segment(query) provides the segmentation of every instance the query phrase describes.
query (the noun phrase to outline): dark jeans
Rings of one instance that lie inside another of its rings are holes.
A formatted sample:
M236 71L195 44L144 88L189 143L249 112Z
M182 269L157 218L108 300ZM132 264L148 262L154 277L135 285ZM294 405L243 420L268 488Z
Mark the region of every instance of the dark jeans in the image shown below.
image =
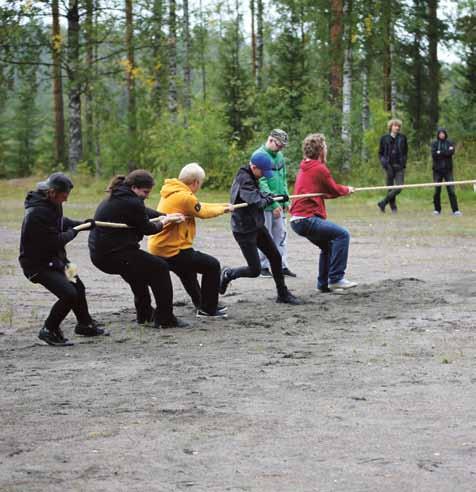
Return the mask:
M190 248L182 251L175 256L163 259L168 263L170 268L180 279L186 291L190 296L195 306L211 314L215 313L217 309L220 279L220 264L218 260L213 257ZM202 274L202 282L200 287L197 277L198 273Z
M297 234L306 238L321 249L317 287L322 288L339 281L344 277L347 264L350 235L347 229L322 218L317 216L309 218L301 219L291 221L291 227Z
M433 170L433 178L434 182L442 182L444 181L449 182L454 181L454 179L452 171L437 171ZM453 213L454 212L459 210L456 196L454 186L446 186L448 196ZM434 208L436 211L441 212L441 186L435 188L434 197L433 195Z
M39 283L56 296L58 300L53 306L48 317L45 322L46 327L50 330L55 331L60 325L70 311L73 310L79 324L88 324L92 321L88 309L85 292L85 287L78 276L76 282L70 282L66 277L64 272L56 270L45 270L40 272L30 280L34 283Z
M280 253L267 229L264 226L255 232L242 234L243 233L232 233L239 246L247 262L248 266L235 268L231 269L230 278L231 280L243 277L259 277L261 270L261 266L258 249L267 257L270 263L271 269L278 293L278 295L284 295L287 291L282 270L282 259Z
M94 265L102 271L109 274L118 274L129 284L134 295L134 299L138 320L145 320L150 319L152 310L150 296L148 288L151 287L157 306L156 319L161 323L167 323L173 321L173 293L168 264L161 258L150 254L140 249L130 249L111 254L104 258L91 258Z
M404 169L397 167L392 167L392 165L388 165L385 169L387 175L386 182L386 186L399 185L404 185ZM397 210L396 200L396 196L401 193L401 189L395 189L393 190L389 190L386 197L380 202L385 206L385 205L389 204L392 210Z

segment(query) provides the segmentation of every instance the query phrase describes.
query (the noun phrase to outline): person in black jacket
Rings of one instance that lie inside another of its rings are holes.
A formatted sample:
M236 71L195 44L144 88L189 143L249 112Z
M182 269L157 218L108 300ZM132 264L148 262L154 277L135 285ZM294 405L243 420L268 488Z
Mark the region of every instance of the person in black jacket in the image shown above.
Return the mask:
M439 183L444 181L449 182L454 181L453 172L453 162L452 157L455 151L454 143L447 138L447 132L443 127L438 130L436 140L432 143L431 150L433 162L433 181ZM462 215L458 207L457 198L455 193L454 186L446 186L449 199L453 214L457 216ZM434 206L434 214L438 216L441 212L441 186L436 186L433 198Z
M264 209L274 201L278 196L259 190L259 179L263 176L268 178L273 176L273 163L270 157L266 152L259 150L252 155L249 165L241 167L235 177L232 186L230 204L234 205L244 203L248 203L247 207L234 209L231 218L231 224L233 235L239 246L247 262L247 266L236 268L230 268L226 267L222 270L220 284L220 293L224 295L230 282L235 279L242 277L258 277L261 272L261 267L258 249L268 258L278 294L277 302L297 305L302 303L286 288L282 266L282 260L281 255L265 225ZM280 195L284 202L290 198L286 195Z
M401 120L395 119L391 119L388 123L388 129L389 133L381 137L379 149L379 157L381 165L386 174L386 186L399 185L403 185L408 151L407 139L404 135L400 133L402 124ZM396 196L402 191L399 189L395 189L389 190L385 198L378 202L378 206L381 212L385 212L385 206L389 203L392 213L397 213Z
M173 313L173 292L168 263L161 258L150 254L140 249L140 242L144 235L158 234L167 223L184 221L183 214L164 215L145 207L144 203L155 183L151 174L144 170L134 170L126 176L118 176L111 181L108 190L111 194L98 207L94 217L96 221L116 222L129 224L130 229L121 229L96 227L89 236L89 247L91 260L95 266L105 273L119 275L129 284L134 295L134 300L137 313L137 323L142 324L153 321L156 328L187 327L187 323L176 318ZM157 310L152 309L149 291L150 285L156 302ZM161 216L161 221L153 223L149 219Z
M69 219L63 216L62 204L67 200L73 185L72 181L62 173L53 173L46 181L38 183L36 190L28 193L25 200L25 214L21 232L19 261L25 275L31 282L41 284L58 298L38 335L41 340L51 345L58 346L73 345L64 337L60 324L72 309L78 322L75 328L75 334L87 336L101 335L105 333L90 316L87 304L84 285L74 271L66 255L65 245L77 236L78 231L73 228L83 223ZM85 222L90 224L88 229L94 227L94 221L90 219Z

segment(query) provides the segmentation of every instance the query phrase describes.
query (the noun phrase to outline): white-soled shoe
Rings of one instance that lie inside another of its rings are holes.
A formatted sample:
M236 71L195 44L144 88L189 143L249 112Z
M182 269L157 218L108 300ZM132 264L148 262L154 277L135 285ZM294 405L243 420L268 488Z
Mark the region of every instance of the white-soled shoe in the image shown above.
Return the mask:
M440 214L441 213L437 210L434 210L433 213L433 215L439 216Z
M341 279L337 283L331 284L328 286L331 291L335 291L344 290L356 287L358 283L346 280L345 278Z
M458 211L453 212L453 216L461 216L463 215L461 211L457 210Z

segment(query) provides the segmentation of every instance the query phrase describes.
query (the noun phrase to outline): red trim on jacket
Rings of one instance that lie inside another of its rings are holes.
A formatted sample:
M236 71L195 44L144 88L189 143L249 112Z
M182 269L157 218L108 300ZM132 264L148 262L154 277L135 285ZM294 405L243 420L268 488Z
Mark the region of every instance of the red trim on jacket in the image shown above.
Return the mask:
M292 216L305 217L319 216L326 220L327 215L324 198L335 198L349 194L349 187L338 184L333 179L329 170L325 164L318 160L306 159L301 162L299 171L297 175L293 194L326 193L325 197L322 196L309 198L294 199L290 209Z

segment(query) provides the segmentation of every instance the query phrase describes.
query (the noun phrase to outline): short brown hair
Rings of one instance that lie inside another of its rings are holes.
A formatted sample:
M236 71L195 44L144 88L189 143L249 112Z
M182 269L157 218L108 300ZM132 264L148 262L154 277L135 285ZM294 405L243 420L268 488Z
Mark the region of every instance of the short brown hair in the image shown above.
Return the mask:
M389 132L390 132L393 125L395 124L401 127L402 127L402 121L399 119L393 118L389 120L387 126Z
M307 135L305 138L302 145L303 155L306 158L315 159L319 158L323 150L325 143L325 136L319 133L315 133Z

